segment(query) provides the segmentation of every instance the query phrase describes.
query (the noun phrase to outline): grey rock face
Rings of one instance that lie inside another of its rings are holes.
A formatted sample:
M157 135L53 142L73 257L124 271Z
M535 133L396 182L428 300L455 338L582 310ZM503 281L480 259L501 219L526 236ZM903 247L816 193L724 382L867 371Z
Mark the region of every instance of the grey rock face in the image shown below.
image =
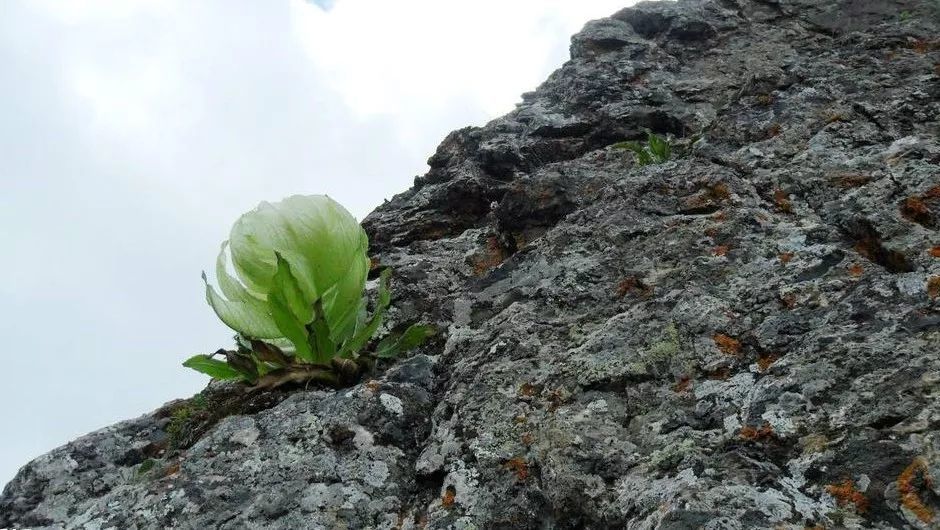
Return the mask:
M393 326L423 320L447 330L438 341L375 379L343 391L299 390L206 425L175 450L165 450L172 425L165 410L93 433L28 464L0 496L0 526L67 528L612 528L657 529L834 528L940 528L940 8L935 0L700 0L643 3L592 23L573 39L571 59L506 117L449 134L414 187L376 210L365 221L377 260L397 271ZM679 156L666 164L638 167L614 142L643 138L645 129L671 136Z

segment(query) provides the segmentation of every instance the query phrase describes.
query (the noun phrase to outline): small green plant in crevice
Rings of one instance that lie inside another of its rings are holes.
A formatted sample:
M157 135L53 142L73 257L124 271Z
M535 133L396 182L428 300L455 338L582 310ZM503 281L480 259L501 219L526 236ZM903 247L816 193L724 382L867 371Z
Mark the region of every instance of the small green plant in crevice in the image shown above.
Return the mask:
M141 463L137 469L136 473L138 477L147 473L153 469L156 465L156 461L152 459L148 458Z
M390 304L390 269L383 270L378 281L378 293L371 316L367 314L368 299L365 290L370 261L367 255L368 240L364 230L350 213L328 196L290 196L277 204L264 202L238 219L232 228L229 240L223 243L216 264L216 273L221 295L209 284L204 273L207 300L223 323L236 331L236 350L221 349L211 355L195 355L183 364L217 379L245 381L258 389L277 387L287 383L319 383L337 387L352 383L379 359L390 359L421 344L435 332L431 326L414 324L399 334L390 334L365 351L382 326L384 315ZM229 275L227 252L231 255L235 276Z
M191 399L187 401L172 411L169 422L164 429L168 436L168 445L172 448L179 446L181 441L185 439L188 435L193 419L208 408L208 400L201 394L197 394Z
M647 132L647 140L645 144L637 142L631 141L620 142L613 145L613 149L622 149L631 151L634 155L634 159L637 165L644 166L654 164L661 164L671 159L672 155L672 147L668 139L659 136L651 132Z

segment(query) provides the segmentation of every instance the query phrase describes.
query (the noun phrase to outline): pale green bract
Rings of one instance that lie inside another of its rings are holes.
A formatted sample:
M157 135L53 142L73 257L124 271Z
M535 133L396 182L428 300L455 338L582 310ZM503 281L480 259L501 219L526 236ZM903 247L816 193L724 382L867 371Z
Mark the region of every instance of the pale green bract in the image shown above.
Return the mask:
M328 196L290 196L275 204L264 202L238 219L231 230L230 239L222 244L216 264L216 274L221 294L210 285L204 273L207 300L222 321L237 332L238 348L232 351L220 350L212 355L195 355L183 364L217 379L239 379L253 383L258 388L271 388L288 383L317 382L336 386L353 381L367 368L380 359L393 358L402 352L418 346L435 333L434 327L415 324L400 333L386 336L370 355L361 353L382 326L384 315L390 304L390 269L383 270L379 278L377 296L371 316L367 316L367 301L364 291L370 265L367 235L352 215ZM229 273L229 253L235 275ZM213 359L214 354L224 356L225 360Z
M223 297L207 282L207 300L222 321L237 332L253 338L270 339L285 337L270 312L268 299L274 285L278 253L287 262L299 288L290 305L293 315L302 323L310 322L315 300L322 298L325 318L335 342L341 342L353 332L362 302L362 295L369 267L367 254L368 238L359 224L347 210L325 195L303 196L296 195L274 204L265 202L238 219L232 229L230 239L223 244L217 260L216 273ZM229 275L227 268L226 247L230 250L237 279Z

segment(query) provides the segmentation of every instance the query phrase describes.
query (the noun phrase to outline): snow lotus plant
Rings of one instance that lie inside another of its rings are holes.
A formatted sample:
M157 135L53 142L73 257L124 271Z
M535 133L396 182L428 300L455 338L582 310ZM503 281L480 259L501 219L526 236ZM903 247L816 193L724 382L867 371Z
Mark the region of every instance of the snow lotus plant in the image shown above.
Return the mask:
M217 379L243 380L261 388L271 388L290 382L318 382L336 386L353 381L378 358L393 358L403 351L419 345L434 332L430 326L413 325L400 334L386 336L369 352L363 351L380 329L384 314L390 303L390 270L385 268L379 279L377 298L371 316L367 315L366 281L370 266L367 235L352 215L328 196L290 196L277 204L264 202L238 219L232 228L229 240L223 243L216 264L216 274L221 294L209 284L203 272L207 300L222 322L237 332L237 350L220 350L211 355L195 355L183 364ZM227 254L230 254L235 276L229 275Z
M647 131L647 140L646 144L629 141L617 143L612 146L615 149L625 149L633 152L635 161L637 165L642 166L654 164L660 164L669 161L672 157L672 147L668 140Z

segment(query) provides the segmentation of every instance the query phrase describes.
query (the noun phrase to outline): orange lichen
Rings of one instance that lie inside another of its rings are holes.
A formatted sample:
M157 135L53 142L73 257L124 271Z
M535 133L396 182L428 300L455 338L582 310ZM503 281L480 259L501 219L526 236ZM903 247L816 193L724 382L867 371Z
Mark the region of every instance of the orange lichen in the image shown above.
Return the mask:
M713 338L714 342L720 351L728 355L736 355L740 354L743 345L736 339L727 335L718 333Z
M776 362L779 358L779 355L772 353L768 353L763 355L759 356L757 363L758 367L761 372L766 372L772 364Z
M922 196L925 200L936 199L940 199L940 185L931 188L925 192Z
M726 220L728 216L726 212L722 210L717 212L712 215L711 219L718 222L722 222Z
M849 479L845 479L842 483L836 484L831 484L826 486L826 491L835 498L839 506L853 505L857 513L864 513L868 510L869 502L866 496L856 488L853 481Z
M704 234L708 237L713 239L719 235L719 231L718 227L709 227L705 229Z
M719 257L726 256L730 249L730 245L719 245L713 249L713 255Z
M849 274L853 277L861 277L864 273L864 269L862 265L857 263L853 263L848 269Z
M927 292L929 297L934 299L940 297L940 276L934 276L929 278L927 282Z
M443 496L442 495L441 505L446 508L452 507L455 502L456 494L456 490L454 486L448 485Z
M782 128L779 123L772 123L767 130L767 136L771 138L777 136L781 134Z
M934 246L929 250L929 254L933 257L938 258L940 258L940 246Z
M930 209L921 197L908 197L901 205L900 209L901 215L909 220L925 226L929 226L933 224L933 216Z
M521 438L521 442L526 446L531 446L534 442L534 436L531 432L527 432L522 434Z
M500 265L508 258L508 254L496 236L490 236L487 240L485 248L478 254L472 258L472 265L474 273L478 276L481 276Z
M778 257L782 264L788 264L793 259L794 255L794 253L790 252L783 252L785 253L781 253Z
M364 386L373 392L377 392L380 388L380 384L379 381L373 379L366 382Z
M747 426L742 427L739 433L739 437L743 440L752 442L769 440L775 437L772 427L767 423L766 423L758 428Z
M688 391L691 386L692 381L690 377L684 375L673 387L674 392L679 393L684 393Z
M504 463L504 468L514 471L516 478L520 481L525 481L529 475L529 467L527 462L522 457L518 457L511 459Z
M897 480L897 485L901 500L901 505L906 508L923 522L929 524L933 522L935 515L932 509L924 504L918 493L918 488L915 482L919 476L923 483L929 486L931 478L928 474L928 468L926 460L921 457L916 457L908 467L903 470Z
M776 189L773 195L775 204L780 212L785 213L792 213L792 204L787 193L781 189Z
M797 305L797 298L796 294L792 293L787 293L787 294L780 296L779 302L787 309L790 310L794 309Z

